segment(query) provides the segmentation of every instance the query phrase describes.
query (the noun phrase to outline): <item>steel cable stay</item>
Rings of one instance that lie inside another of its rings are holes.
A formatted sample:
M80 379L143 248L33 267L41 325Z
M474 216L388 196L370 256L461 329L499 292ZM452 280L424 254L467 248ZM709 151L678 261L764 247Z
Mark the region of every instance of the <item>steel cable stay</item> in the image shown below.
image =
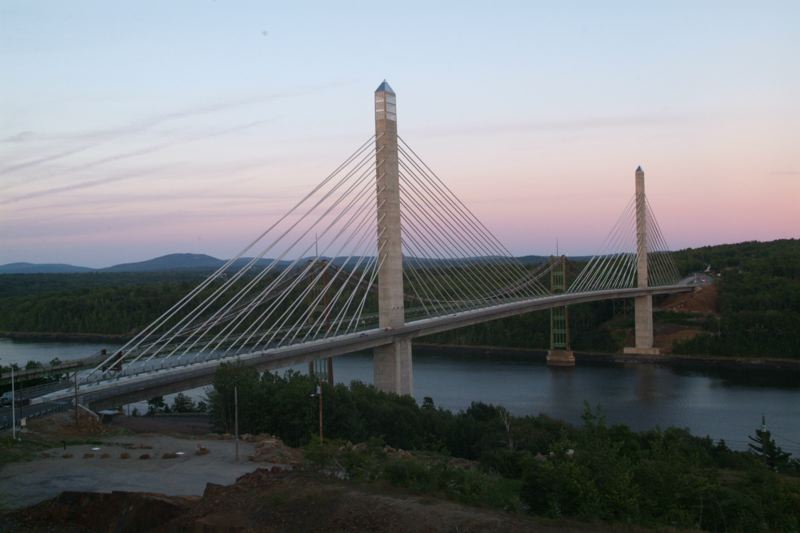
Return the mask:
M587 263L569 287L568 292L581 292L591 290L598 290L598 287L607 282L607 278L614 265L619 268L624 257L620 250L627 247L625 241L631 239L628 230L631 226L630 220L635 209L635 198L631 197L610 231L603 241L598 250Z
M402 156L399 163L402 168L400 173L401 185L406 185L418 200L425 203L429 208L424 211L430 215L437 214L451 232L450 236L454 242L464 242L466 247L471 248L470 252L466 254L469 258L480 261L497 275L509 282L513 282L518 276L514 274L509 275L504 264L498 260L497 255L486 249L482 242L485 238L477 238L460 216L439 198L439 194L419 178L418 174L406 165ZM406 176L412 176L411 180Z
M648 219L648 233L653 232L655 239L657 245L654 250L661 263L661 267L665 277L661 284L666 285L677 283L680 279L680 274L671 254L671 250L663 234L657 219L650 203L646 197L646 208Z
M377 322L376 291L385 239L373 229L381 226L374 182L379 154L373 135L260 235L115 352L93 368L83 380L100 379L111 372L118 376L134 371L190 364L211 358L224 358L307 342L354 331ZM398 137L397 155L403 279L407 287L403 295L407 320L421 316L430 318L552 295L544 280L558 262L550 260L531 268L519 262L403 139ZM627 204L600 246L566 291L572 293L636 287L638 262L636 195ZM648 287L676 284L679 274L650 202L645 197L643 219L647 229L644 243L648 258Z
M338 206L340 202L337 202L329 207L312 226L311 226L300 236L294 242L283 255L284 255L298 243L331 212L334 208ZM368 179L362 176L353 183L353 185L342 195L342 199L349 195L362 181L365 185L361 189L360 196L367 190ZM346 214L358 198L353 200L344 208L333 223ZM299 254L298 259L304 256L310 249L311 243L308 248ZM323 237L334 225L329 225L324 231L322 235ZM184 351L184 354L192 350L196 343L194 343ZM248 291L250 287L246 287L239 293ZM215 337L211 342L215 341L217 337Z
M302 279L299 277L293 281L290 289L284 292L278 300L269 308L264 310L245 333L249 337L237 348L240 350L247 345L277 309L277 307L290 296L291 289L297 286ZM320 259L318 255L314 259L307 264L303 271L303 276L316 265ZM366 180L363 188L358 193L357 199L362 198L370 189L368 180ZM258 346L262 342L265 335L272 330L267 330L254 345ZM352 200L347 209L352 208L353 202ZM344 214L341 212L339 218Z
M164 325L199 294L225 273L250 250L260 242L284 220L290 216L296 211L310 198L318 192L354 160L371 147L376 138L374 134L361 145L313 189L280 218L246 246L237 254L232 257L197 286L190 291L175 304L144 328L118 350L110 355L92 369L84 378L87 379L101 369L107 369L119 360L121 354L125 354L136 349L159 328ZM102 370L100 374L105 374L107 370Z
M259 258L273 249L281 240L292 232L311 213L342 187L348 183L366 161L366 159L352 170L326 194L316 202L310 210L284 230L282 234L261 253ZM188 319L191 321L212 305L244 274L240 271L227 282L222 288L193 310L184 320ZM317 224L321 221L346 198L359 185L359 179L355 179L324 212L311 227L306 230L287 250L281 257L292 250L297 243ZM184 345L186 341L184 341L167 356L172 355ZM206 327L210 319L206 319L201 329ZM159 351L150 355L149 360L158 355Z
M404 220L404 248L411 252L406 254L406 277L412 290L406 297L415 298L420 302L444 305L450 304L450 309L440 307L440 312L453 311L452 303L471 307L504 298L527 298L550 293L539 281L542 272L532 274L515 260L503 262L498 258L501 249L493 235L473 222L460 205L460 200L448 197L446 202L439 198L445 192L423 168L424 162L417 162L401 146L399 159L403 210ZM458 281L454 284L448 279L444 286L436 281L436 275L433 271L447 271ZM509 269L515 267L526 279L508 279ZM491 289L490 285L498 279L512 281L508 285ZM474 294L465 296L462 289L465 285L475 290ZM431 287L447 295L446 299L434 294ZM486 243L495 249L488 253ZM453 298L453 293L459 293L462 298ZM426 176L427 183L421 178L421 174ZM430 315L431 311L426 308L425 312ZM404 203L404 197L410 200ZM533 293L527 293L529 287Z
M444 198L453 210L461 214L468 227L476 233L470 233L477 242L482 242L499 257L509 259L507 266L523 274L527 269L503 246L501 242L474 214L430 168L402 138L398 136L400 144L399 149L400 158L404 158L420 171L419 175L425 178L428 182L439 194L434 196ZM542 285L540 289L542 296L549 291Z
M570 286L568 292L580 292L618 288L632 288L636 285L637 263L637 249L635 199L635 194L628 203L602 244ZM645 197L646 236L645 241L648 258L648 286L664 286L679 282L680 276L653 210Z
M483 288L491 290L486 284L494 283L489 275L480 271L488 265L480 263L480 252L474 249L465 249L460 238L453 233L449 233L437 227L435 231L431 231L431 225L436 225L436 221L433 216L437 209L429 203L430 209L417 209L414 202L407 202L407 207L419 220L421 225L426 227L440 246L445 250L445 258L452 258L456 268L464 268L465 272L471 271L464 267L473 266L477 279L477 284ZM409 194L410 198L425 201L425 197L415 190L413 184L407 183L415 194ZM448 230L453 227L444 218ZM404 182L401 182L401 192L405 189ZM516 296L525 297L524 293ZM445 233L440 238L439 233ZM401 171L401 180L404 176ZM426 219L432 223L429 225ZM401 197L401 202L405 201ZM448 242L453 244L448 246Z
M440 270L446 271L445 280L449 281L450 277L454 275L453 287L467 299L467 295L464 291L466 287L471 286L486 290L486 280L481 278L478 272L464 267L471 265L472 261L469 255L463 253L459 256L438 234L428 223L425 219L425 215L417 211L412 205L401 198L401 204L409 215L408 221L412 231L416 231L419 236L429 247L427 251L438 258L434 265L438 265ZM428 240L428 234L435 243ZM444 250L437 249L437 245ZM403 189L401 185L401 193Z
M188 326L196 318L202 320L201 314L220 298L228 288L233 287L231 282L227 286L223 286L223 290L218 291L203 302L196 308L192 312L189 316L190 320L186 325ZM345 192L341 194L335 202L328 207L328 212L337 206L342 202L358 183L357 180L345 189ZM267 249L272 249L276 243L291 232L308 214L307 213L297 221L296 221L287 229L283 233L275 243L271 244ZM165 347L170 345L172 337L165 342L163 346L153 352L147 360L148 361L159 355L163 351ZM325 198L340 188L347 181L341 181L322 199L315 204L314 208L318 207ZM167 355L168 358L173 355L185 345L193 337L189 337L184 340ZM207 330L209 322L213 319L214 315L207 318L198 331L202 331ZM298 238L287 250L292 250L299 241ZM196 339L184 353L188 352L197 343ZM325 218L325 213L318 218L317 222ZM239 276L234 276L231 281L235 281ZM182 333L180 329L176 334ZM236 298L235 292L232 298Z
M275 298L269 291L253 296L251 292L266 283L271 290L285 288L284 274L293 271L278 259L271 260L262 270L253 268L278 243L323 203L333 203L330 199L334 193L366 167L362 175L366 181L366 177L375 165L374 136L364 143L317 186L259 236L149 325L120 349L107 357L81 379L89 381L97 374L102 376L113 370L116 375L122 366L136 365L144 356L151 355L144 362L169 350L172 356L195 339L196 345L207 331L217 331L226 324L237 323L242 316ZM269 245L241 266L241 259L269 234L279 234L281 225L290 227ZM184 312L189 304L194 305L188 314ZM299 209L305 205L310 205L303 214ZM268 281L270 273L278 276ZM178 316L182 310L185 314Z
M461 201L450 192L438 186L433 178L425 173L416 161L409 159L405 151L401 149L400 154L400 163L406 168L404 161L407 160L414 168L411 174L424 193L422 198L430 198L439 206L439 210L444 213L445 220L452 221L458 224L458 233L464 241L479 248L472 254L477 256L496 271L501 271L507 279L518 279L525 276L527 272L524 266L498 245L494 236L474 223L460 206ZM547 293L546 289L541 287L542 294Z

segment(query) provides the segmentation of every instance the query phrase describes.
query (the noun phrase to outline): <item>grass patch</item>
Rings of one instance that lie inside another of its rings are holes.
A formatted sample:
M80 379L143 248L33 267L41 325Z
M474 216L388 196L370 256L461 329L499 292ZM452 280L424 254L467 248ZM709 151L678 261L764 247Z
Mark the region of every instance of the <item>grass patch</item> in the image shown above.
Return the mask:
M387 453L384 448L374 443L364 448L357 449L342 441L326 441L324 445L315 440L305 447L305 456L310 467L337 477L345 477L352 480L368 482L382 481L418 494L446 499L473 506L493 508L511 512L519 512L525 509L519 497L522 480L513 480L477 468L466 468L452 464L452 457L429 452L412 454L405 452L403 456Z

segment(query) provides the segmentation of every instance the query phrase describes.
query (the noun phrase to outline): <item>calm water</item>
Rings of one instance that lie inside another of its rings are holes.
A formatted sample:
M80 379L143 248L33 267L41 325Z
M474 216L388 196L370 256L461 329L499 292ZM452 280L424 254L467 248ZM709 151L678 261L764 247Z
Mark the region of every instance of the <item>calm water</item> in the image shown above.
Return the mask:
M643 365L581 364L573 369L551 369L542 362L518 356L465 356L425 353L414 356L414 393L419 402L426 396L432 397L437 405L453 410L465 409L473 400L503 405L516 415L542 413L574 423L579 423L585 400L594 406L601 405L609 422L626 424L637 430L670 426L687 427L695 434L724 439L733 448L746 449L747 438L760 423L762 412L779 445L800 457L800 372L715 369L709 370L677 368L664 365ZM54 357L67 360L95 353L100 349L116 346L93 343L17 342L0 338L0 365L15 362L23 364L29 360L48 362ZM371 356L358 354L334 359L334 374L337 382L372 381ZM193 389L191 396L203 397L204 389Z

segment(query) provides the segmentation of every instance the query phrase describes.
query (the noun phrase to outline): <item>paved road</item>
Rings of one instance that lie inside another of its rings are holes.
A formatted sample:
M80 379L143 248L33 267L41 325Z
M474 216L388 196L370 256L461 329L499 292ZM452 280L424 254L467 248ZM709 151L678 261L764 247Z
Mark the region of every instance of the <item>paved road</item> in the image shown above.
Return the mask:
M714 282L714 278L708 274L702 273L696 273L685 278L681 282L681 284L696 286L701 286L710 285Z

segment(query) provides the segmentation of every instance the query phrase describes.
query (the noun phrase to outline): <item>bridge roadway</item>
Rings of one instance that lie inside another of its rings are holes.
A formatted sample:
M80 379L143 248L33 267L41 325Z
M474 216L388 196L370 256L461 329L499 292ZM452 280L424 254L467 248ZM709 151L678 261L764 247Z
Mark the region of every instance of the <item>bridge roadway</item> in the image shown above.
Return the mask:
M203 361L134 375L112 378L95 383L81 385L78 392L83 404L99 409L147 399L210 384L217 367L221 362L239 360L243 365L265 370L272 370L304 363L323 357L332 357L365 350L389 344L398 338L414 338L525 313L562 306L603 300L632 298L638 296L691 292L695 288L686 284L660 287L615 289L578 293L566 293L544 297L524 300L413 321L394 329L375 329L256 352ZM31 399L31 404L67 400L74 398L75 390L66 389Z

